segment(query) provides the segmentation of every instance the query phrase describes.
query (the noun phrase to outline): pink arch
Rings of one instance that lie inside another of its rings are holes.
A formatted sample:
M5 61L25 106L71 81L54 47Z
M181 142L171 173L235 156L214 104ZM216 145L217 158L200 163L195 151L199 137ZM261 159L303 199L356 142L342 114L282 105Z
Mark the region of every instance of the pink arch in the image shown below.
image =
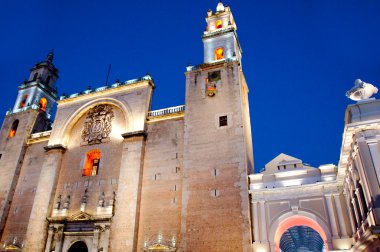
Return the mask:
M323 239L325 247L325 251L328 252L327 237L322 227L315 221L307 217L298 215L296 215L285 219L285 220L280 223L275 233L274 241L275 247L275 252L280 252L280 240L285 231L294 226L306 226L311 228L318 232L322 239Z

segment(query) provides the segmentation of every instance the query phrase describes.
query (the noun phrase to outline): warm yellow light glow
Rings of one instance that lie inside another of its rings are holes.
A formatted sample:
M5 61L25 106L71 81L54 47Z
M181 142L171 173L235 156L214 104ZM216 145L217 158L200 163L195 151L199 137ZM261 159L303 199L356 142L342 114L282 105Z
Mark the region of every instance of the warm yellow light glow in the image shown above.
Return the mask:
M47 99L43 97L40 99L39 106L39 111L45 111L47 104Z
M221 20L217 20L215 24L216 28L218 29L222 28L222 21Z
M9 136L8 134L9 138L10 138L14 137L16 134L16 130L12 129L9 131Z
M98 171L101 154L100 150L96 149L95 149L88 152L87 153L86 161L83 170L83 176L93 176L97 175Z
M21 102L20 103L20 108L24 108L25 107L28 96L29 95L24 95L24 96Z
M215 60L219 60L224 59L224 50L221 46L219 49L218 47L215 51Z
M11 128L8 135L9 138L13 138L16 134L19 122L19 120L15 120L12 124Z

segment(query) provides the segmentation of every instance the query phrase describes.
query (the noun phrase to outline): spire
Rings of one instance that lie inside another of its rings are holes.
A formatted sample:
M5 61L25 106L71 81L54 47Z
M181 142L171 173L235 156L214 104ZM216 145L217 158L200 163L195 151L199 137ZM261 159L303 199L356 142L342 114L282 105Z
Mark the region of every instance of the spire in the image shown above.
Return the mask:
M222 1L219 1L219 2L216 9L217 12L222 12L226 9L225 8L223 4Z
M48 54L46 60L47 62L52 63L52 62L54 58L54 52L52 49Z

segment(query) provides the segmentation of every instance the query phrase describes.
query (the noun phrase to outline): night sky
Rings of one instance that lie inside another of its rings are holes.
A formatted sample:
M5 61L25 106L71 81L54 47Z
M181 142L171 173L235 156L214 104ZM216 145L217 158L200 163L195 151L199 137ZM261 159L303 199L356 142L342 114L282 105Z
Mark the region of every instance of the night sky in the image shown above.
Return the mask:
M297 157L314 166L329 163L338 163L344 123L344 113L347 105L354 102L345 97L345 92L352 87L355 79L359 78L380 87L380 1L324 0L248 0L223 2L230 5L238 28L238 34L243 51L243 68L250 90L249 98L256 170L261 169L264 165L281 152ZM70 94L85 90L89 86L96 88L104 85L109 64L112 64L109 82L129 80L149 73L153 76L156 86L153 99L153 109L157 109L184 104L185 88L185 67L189 64L195 65L203 62L202 33L206 26L205 17L208 9L215 11L217 0L169 1L146 0L140 1L86 1L68 0L64 1L40 0L32 1L2 0L0 11L0 88L0 110L4 114L13 105L17 95L17 86L28 77L30 68L37 62L43 60L52 48L55 53L54 63L60 71L60 78L57 83L60 94Z

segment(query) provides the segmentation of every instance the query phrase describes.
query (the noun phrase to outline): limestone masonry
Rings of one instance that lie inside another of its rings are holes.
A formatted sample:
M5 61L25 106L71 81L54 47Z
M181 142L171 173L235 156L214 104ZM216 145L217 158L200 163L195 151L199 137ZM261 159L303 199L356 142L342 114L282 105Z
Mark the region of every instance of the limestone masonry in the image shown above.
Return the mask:
M241 64L242 52L236 32L237 28L230 7L219 2L215 13L209 10L206 17L207 27L203 34L204 63L186 68L186 105L151 111L153 80L150 75L58 98L56 87L58 70L53 63L53 53L32 68L28 80L20 85L14 107L5 116L0 134L0 251L57 252L90 251L94 252L157 251L191 251L195 252L218 251L380 251L379 235L380 207L380 102L372 98L362 99L347 108L343 140L339 164L322 165L317 168L311 167L297 158L282 154L269 162L261 173L254 174L252 141L248 97L248 88ZM51 117L54 104L58 104L54 121Z

